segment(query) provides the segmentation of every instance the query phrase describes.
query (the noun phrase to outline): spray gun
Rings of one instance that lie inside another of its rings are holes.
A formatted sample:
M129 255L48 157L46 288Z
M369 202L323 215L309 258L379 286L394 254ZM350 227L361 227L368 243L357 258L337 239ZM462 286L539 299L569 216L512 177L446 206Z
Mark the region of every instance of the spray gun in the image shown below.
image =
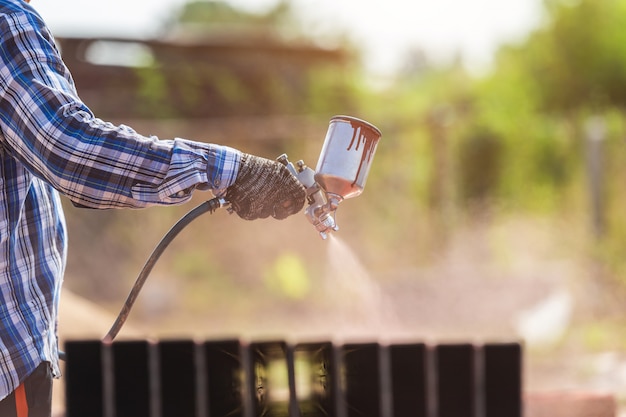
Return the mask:
M297 161L295 165L289 161L286 154L281 155L277 160L285 165L292 173L306 188L308 205L305 210L305 214L324 240L330 232L339 230L335 218L338 205L345 199L357 196L363 191L377 144L381 136L379 129L367 122L350 116L334 116L330 121L324 144L320 154L315 172L301 160Z

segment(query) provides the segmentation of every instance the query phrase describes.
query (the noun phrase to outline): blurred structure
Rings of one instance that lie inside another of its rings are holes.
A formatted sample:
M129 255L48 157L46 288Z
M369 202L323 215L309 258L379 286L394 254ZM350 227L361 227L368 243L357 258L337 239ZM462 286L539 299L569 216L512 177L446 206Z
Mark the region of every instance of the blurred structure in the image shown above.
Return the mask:
M102 38L58 38L65 62L72 72L81 98L102 118L205 118L209 117L270 115L302 112L311 88L309 75L313 71L346 65L347 55L340 49L331 50L307 45L293 45L269 39L232 37L228 38L208 36L194 39L150 40Z

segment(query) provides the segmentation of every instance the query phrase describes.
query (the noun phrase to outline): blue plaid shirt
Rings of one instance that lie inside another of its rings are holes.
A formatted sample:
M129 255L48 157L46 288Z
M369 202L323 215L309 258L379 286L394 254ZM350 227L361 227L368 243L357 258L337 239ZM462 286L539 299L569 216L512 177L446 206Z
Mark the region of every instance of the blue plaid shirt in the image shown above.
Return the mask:
M194 189L211 190L219 196L235 180L241 153L231 148L179 139L165 140L142 136L126 126L115 126L97 119L79 98L70 74L62 61L53 39L41 18L32 7L21 0L0 0L0 369L0 400L6 397L43 361L52 362L55 376L59 376L56 324L60 292L66 257L66 232L59 194L63 194L75 204L91 208L139 208L159 204L179 204L189 200Z

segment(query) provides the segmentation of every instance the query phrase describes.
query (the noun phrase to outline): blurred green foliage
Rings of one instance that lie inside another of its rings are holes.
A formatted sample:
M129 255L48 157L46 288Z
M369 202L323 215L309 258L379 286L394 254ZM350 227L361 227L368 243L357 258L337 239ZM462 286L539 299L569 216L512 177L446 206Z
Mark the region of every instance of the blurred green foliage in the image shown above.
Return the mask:
M292 252L286 252L281 254L264 274L264 282L269 289L276 294L291 299L302 299L311 291L311 284L305 264L299 255Z
M374 202L373 216L384 216L384 221L369 219L370 224L381 225L380 236L392 230L384 247L404 232L413 233L422 244L430 244L460 221L476 214L466 202L474 197L488 198L490 207L481 206L484 211L553 217L557 221L569 222L572 234L587 230L588 241L581 244L608 266L613 279L621 282L626 272L623 250L626 244L625 203L623 197L626 162L624 148L624 107L626 100L626 0L546 0L543 22L520 43L501 46L490 72L478 75L467 72L460 61L434 67L426 60L399 75L389 87L358 98L360 114L379 125L383 135L364 197L385 195L383 201ZM592 236L592 209L589 166L590 160L588 122L593 118L604 123L605 133L600 144L602 180L597 194L602 200L600 216L607 225L601 236ZM416 225L420 220L431 226Z
M535 31L526 43L516 50L515 54L518 64L539 86L541 104L543 109L561 112L566 111L577 111L583 108L604 108L614 106L622 107L626 102L626 35L624 29L626 22L626 2L621 0L579 1L549 0L545 2L549 23L541 30Z

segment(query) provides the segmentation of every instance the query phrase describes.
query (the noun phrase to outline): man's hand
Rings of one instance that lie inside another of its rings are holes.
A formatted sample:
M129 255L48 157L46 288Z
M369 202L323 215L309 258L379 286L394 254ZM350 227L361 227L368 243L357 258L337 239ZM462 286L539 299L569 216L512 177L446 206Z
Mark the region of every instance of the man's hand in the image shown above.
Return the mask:
M225 197L231 204L232 209L243 219L250 220L272 216L277 219L283 219L298 212L303 208L306 196L306 189L284 165L278 162L244 153L242 156L238 174L234 183L227 189Z

